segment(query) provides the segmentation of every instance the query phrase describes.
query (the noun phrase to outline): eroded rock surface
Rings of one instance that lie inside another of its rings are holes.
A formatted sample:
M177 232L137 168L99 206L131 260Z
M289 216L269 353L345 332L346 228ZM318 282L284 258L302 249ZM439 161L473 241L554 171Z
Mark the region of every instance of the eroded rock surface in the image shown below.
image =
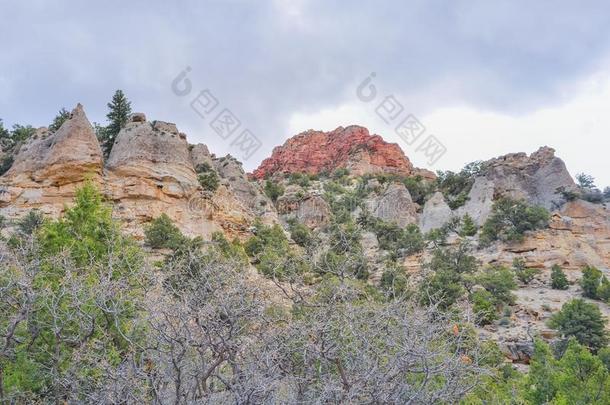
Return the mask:
M375 217L388 222L392 222L402 227L418 222L416 209L416 205L412 200L410 193L402 183L392 183L378 196L371 198L366 201L366 205L371 214Z
M453 215L452 211L445 201L443 194L437 191L425 204L420 219L420 227L423 232L428 232L433 229L441 228L444 225L451 219Z
M560 207L563 202L561 195L556 192L561 187L566 191L576 191L577 187L562 160L555 156L555 150L549 147L543 147L529 156L524 153L518 153L508 154L489 161L485 163L485 177L494 184L495 193L528 200L530 203L552 209Z
M210 162L211 156L204 145L189 147L185 134L179 132L175 124L159 121L147 122L144 114L138 113L132 115L129 122L118 135L105 166L99 143L80 103L69 118L55 134L39 130L31 141L22 147L12 167L0 180L0 214L10 218L18 218L32 208L38 208L48 215L56 218L74 198L75 190L87 180L92 181L113 204L115 216L122 221L126 230L138 237L143 237L143 225L165 212L187 235L209 237L214 231L223 231L230 236L244 236L259 212L252 209L251 199L243 198L242 190L232 184L223 184L213 193L204 191L198 181L195 168L198 163ZM272 205L267 209L270 222L277 221ZM247 181L241 169L240 181Z
M331 172L339 168L348 168L352 174L359 175L367 173L378 173L382 172L409 175L414 171L413 166L398 145L385 142L379 135L370 135L367 129L359 126L350 126L346 128L340 127L331 132L307 131L293 137L274 149L271 157L264 160L259 167L252 174L258 180L277 173L305 173L316 174L322 172Z
M82 105L78 104L72 112L70 118L53 134L48 134L45 128L39 129L28 143L24 144L20 149L10 170L4 176L9 182L31 185L37 184L47 187L57 187L82 180L87 175L97 175L101 174L103 162L101 150L92 127L85 114Z

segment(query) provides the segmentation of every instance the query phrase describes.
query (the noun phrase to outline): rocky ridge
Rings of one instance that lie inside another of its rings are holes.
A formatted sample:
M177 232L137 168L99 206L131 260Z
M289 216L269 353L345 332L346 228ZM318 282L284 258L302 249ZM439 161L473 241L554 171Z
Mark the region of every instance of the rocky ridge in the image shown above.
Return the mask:
M185 134L179 132L175 124L161 121L148 122L144 114L136 113L118 135L108 160L104 163L101 149L93 129L80 103L58 131L51 134L44 128L38 130L35 137L19 149L12 167L0 180L0 214L8 218L18 218L33 207L52 217L57 217L72 200L76 189L86 181L92 181L102 190L106 198L114 203L114 215L124 222L126 230L138 237L142 237L144 224L166 212L187 235L208 238L215 231L223 231L231 236L244 236L257 216L274 223L276 217L272 205L257 186L249 182L239 162L229 157L219 159L209 153L205 145L189 145ZM196 167L204 161L217 170L222 183L214 193L206 193L198 182Z
M82 106L78 104L69 118L54 134L41 127L27 143L20 147L10 170L0 178L0 215L16 220L34 207L56 218L72 200L76 189L86 181L93 181L113 203L115 216L122 221L126 230L141 239L143 226L164 212L188 235L209 238L212 232L221 231L229 236L248 237L255 220L286 225L291 218L323 234L332 217L332 208L324 196L327 179L322 176L307 186L289 184L283 175L293 173L331 173L340 167L348 169L352 178L359 175L390 174L409 177L420 175L431 182L433 174L415 168L397 145L386 143L379 135L370 135L365 128L352 126L329 132L308 131L292 138L273 152L249 178L238 161L230 156L217 158L203 144L191 145L174 124L161 121L148 122L143 113L133 114L130 121L118 135L109 157L105 162L98 141ZM474 179L465 204L452 210L441 192L430 193L424 201L414 199L404 183L392 180L382 185L373 175L366 184L367 193L363 205L372 216L404 227L416 223L424 233L441 227L453 218L469 215L481 226L491 213L494 200L502 196L524 199L530 203L548 208L552 213L549 228L528 234L520 243L497 243L474 252L483 265L493 263L511 265L514 258L523 258L527 266L542 270L532 284L517 291L518 300L511 317L511 328L491 327L482 332L503 343L507 356L516 361L524 361L527 355L530 333L550 334L544 323L549 314L543 307L548 296L553 307L560 307L563 302L581 294L576 284L583 266L594 265L610 277L610 214L607 206L579 200L567 201L559 190L569 192L578 190L565 165L552 148L544 147L531 154L515 153L488 160ZM363 232L361 243L366 256L371 262L380 264L386 259L374 233ZM572 284L568 291L554 292L547 288L552 264L561 264ZM198 167L206 167L218 174L221 184L214 192L206 191L198 182ZM284 193L273 203L263 192L263 179L268 177L285 185ZM402 263L412 275L417 275L430 252L405 257ZM360 208L353 207L352 217L358 218ZM372 273L371 282L379 281L380 274ZM605 306L602 312L610 314Z

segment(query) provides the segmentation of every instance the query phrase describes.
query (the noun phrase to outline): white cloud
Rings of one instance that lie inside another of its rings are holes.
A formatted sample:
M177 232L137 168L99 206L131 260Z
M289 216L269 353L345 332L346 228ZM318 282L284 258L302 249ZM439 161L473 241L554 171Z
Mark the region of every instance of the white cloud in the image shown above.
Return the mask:
M456 170L472 160L483 160L503 154L522 151L530 153L545 144L556 149L557 155L565 161L569 171L574 175L579 172L591 174L596 178L598 187L610 186L610 174L608 161L610 152L610 70L605 70L563 90L567 93L563 103L516 116L482 110L468 106L457 106L435 109L420 118L429 133L434 134L447 148L447 152L432 169L447 169ZM393 131L393 127L384 123L374 112L375 105L354 101L333 108L311 113L296 113L291 116L289 128L293 134L310 128L328 130L353 124L366 126L371 132L380 134L388 141L398 143L413 162L420 167L428 167L425 156L406 145Z

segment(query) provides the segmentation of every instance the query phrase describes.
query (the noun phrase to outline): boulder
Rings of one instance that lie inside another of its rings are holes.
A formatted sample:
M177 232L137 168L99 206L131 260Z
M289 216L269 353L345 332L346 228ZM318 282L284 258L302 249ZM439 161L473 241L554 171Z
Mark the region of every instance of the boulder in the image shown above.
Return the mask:
M424 232L428 232L431 230L440 228L448 222L453 215L452 211L445 201L443 194L437 191L425 204L420 219L420 229Z
M395 223L401 227L405 227L409 224L417 223L417 217L416 206L413 202L410 194L407 188L401 183L391 183L381 195L369 199L365 202L368 209L374 217L381 219L385 221Z
M198 165L206 165L210 167L210 168L214 168L214 163L211 155L209 151L207 146L204 144L198 143L200 144L190 145L190 154L193 167L197 169Z
M121 130L117 136L106 165L107 170L113 175L122 179L133 178L140 184L144 181L155 186L164 193L179 196L184 195L186 190L188 191L199 187L188 147L188 143L178 135L178 130L174 124L157 121L153 123L143 122L130 122ZM133 192L139 194L145 190L134 188ZM124 191L129 194L130 186L128 182ZM157 194L154 189L150 189L153 194Z
M129 122L140 122L138 123L146 122L146 117L144 113L132 113L129 118Z
M467 214L474 220L477 225L482 226L485 222L490 214L492 209L494 197L494 183L485 177L477 177L471 189L467 200L464 206L458 208L457 213L458 216L462 217Z
M330 220L331 212L329 205L321 196L315 195L308 195L299 202L296 212L296 217L298 221L311 229L314 229L322 227L328 224Z

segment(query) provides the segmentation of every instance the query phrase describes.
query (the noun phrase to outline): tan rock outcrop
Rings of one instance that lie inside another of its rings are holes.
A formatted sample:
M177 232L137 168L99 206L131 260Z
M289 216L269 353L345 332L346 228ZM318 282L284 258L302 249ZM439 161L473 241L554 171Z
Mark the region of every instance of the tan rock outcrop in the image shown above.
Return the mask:
M88 175L101 175L103 162L101 150L92 127L85 114L82 105L78 104L71 114L70 118L54 134L49 135L45 128L38 130L32 139L21 147L10 170L3 177L10 183L28 185L38 185L46 187L58 187L83 180Z
M492 247L479 252L479 257L484 263L495 262L510 264L515 257L521 257L525 259L528 267L541 268L549 268L554 264L558 264L568 271L579 272L581 268L587 265L595 266L601 269L610 269L610 217L607 208L601 205L597 205L581 200L569 202L558 212L554 212L548 229L538 231L530 234L520 243L498 243Z
M330 222L331 212L329 204L321 195L320 190L305 190L296 184L287 186L283 195L278 198L277 203L278 213L282 215L285 219L293 218L311 229L321 228Z
M402 227L418 222L417 211L416 205L412 200L411 196L407 188L401 183L391 183L380 195L370 198L364 202L373 216L388 222L392 222Z
M54 135L39 130L33 140L22 147L13 166L0 180L0 215L16 219L32 208L39 208L49 216L56 217L73 201L75 190L87 179L93 181L113 204L115 216L122 221L126 230L138 237L142 237L144 224L165 212L187 235L209 237L213 231L223 231L230 236L245 236L257 213L241 201L229 187L222 185L213 193L204 191L198 182L194 162L204 159L207 149L204 145L190 148L183 133L179 132L175 124L159 121L147 122L143 113L132 114L129 122L118 135L107 162L104 167L100 146L80 103L70 117ZM272 211L269 222L275 218Z
M265 195L260 185L249 180L240 162L233 157L229 155L218 159L214 159L213 166L223 181L223 183L237 200L251 211L265 223L277 222L277 215L274 209L272 201Z
M50 134L46 128L40 128L28 142L20 147L12 167L0 179L0 214L10 218L16 218L33 208L38 208L47 215L56 216L62 212L65 204L71 202L76 188L87 178L99 185L102 181L103 159L98 141L81 105L77 104L70 117L55 133Z
M441 228L444 225L451 219L453 215L452 211L445 201L443 194L437 191L425 204L419 221L421 232L428 232L433 229Z
M525 199L532 204L542 206L548 209L556 209L564 202L561 195L556 192L560 187L567 191L576 191L576 186L563 161L555 155L555 150L545 146L530 155L523 153L515 153L502 156L485 162L485 177L493 183L495 194L520 199Z

